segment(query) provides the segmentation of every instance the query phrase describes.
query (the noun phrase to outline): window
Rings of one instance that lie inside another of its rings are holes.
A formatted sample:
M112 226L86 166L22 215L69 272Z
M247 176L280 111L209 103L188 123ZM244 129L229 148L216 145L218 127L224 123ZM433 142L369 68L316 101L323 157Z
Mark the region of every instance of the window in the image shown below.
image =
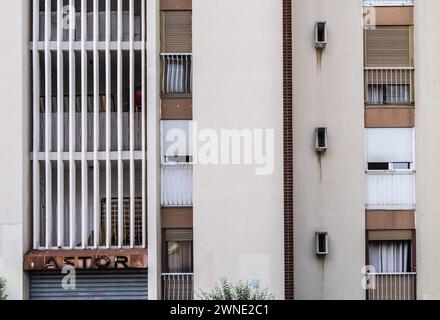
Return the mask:
M410 170L412 164L407 162L402 162L400 163L392 163L392 169L395 170Z
M368 170L409 170L413 169L413 128L372 128L370 129L366 129L367 143L367 166Z
M192 206L193 174L192 158L193 154L192 149L192 122L187 120L162 120L161 124L161 200L162 206L169 207L174 207L178 206L183 207Z
M379 171L398 170L408 170L412 169L411 167L411 163L406 162L396 163L388 163L384 162L378 163L370 162L372 163L368 163L368 170L375 171Z
M398 85L394 84L390 85L384 84L368 84L368 104L405 104L410 103L410 84L400 84Z
M365 59L366 67L411 67L412 65L410 41L411 37L411 26L377 26L373 29L369 29L365 30Z
M369 264L375 267L375 273L403 273L411 271L411 241L407 240L400 240L396 241L369 241Z
M368 170L389 170L389 163L381 162L383 163L368 163Z
M165 272L170 273L193 273L193 240L192 229L165 229L165 246L164 250L166 250L166 268Z
M162 94L166 96L171 95L187 96L192 94L192 58L191 54L192 50L192 12L185 10L178 10L174 11L161 11L161 48L162 90Z
M134 213L135 217L134 224L134 239L135 245L141 245L142 241L142 224L146 222L142 218L142 198L135 198L135 209ZM117 246L118 232L118 199L114 197L111 201L111 211L109 216L110 230L111 230L110 241L112 246ZM123 245L127 247L130 243L130 203L130 198L123 198ZM100 239L100 245L105 246L106 236L105 232L107 221L106 199L104 198L101 202L101 212Z
M163 80L162 94L166 95L190 95L192 92L192 65L191 56L187 54L167 54L162 56Z
M187 163L192 162L192 122L187 120L163 120L161 123L161 135L162 163Z
M192 53L192 12L188 10L177 10L175 11L161 11L161 53Z

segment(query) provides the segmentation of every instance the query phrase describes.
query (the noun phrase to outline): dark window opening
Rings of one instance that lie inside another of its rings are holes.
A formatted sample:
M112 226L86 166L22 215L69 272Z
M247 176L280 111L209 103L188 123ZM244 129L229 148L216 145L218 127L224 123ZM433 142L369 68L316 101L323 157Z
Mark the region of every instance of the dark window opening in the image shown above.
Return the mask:
M318 128L317 131L317 138L318 148L325 148L326 146L326 129L324 128Z
M381 163L368 163L368 170L389 170L389 163L385 162Z
M324 22L318 22L317 25L317 42L326 42L325 31L326 23Z

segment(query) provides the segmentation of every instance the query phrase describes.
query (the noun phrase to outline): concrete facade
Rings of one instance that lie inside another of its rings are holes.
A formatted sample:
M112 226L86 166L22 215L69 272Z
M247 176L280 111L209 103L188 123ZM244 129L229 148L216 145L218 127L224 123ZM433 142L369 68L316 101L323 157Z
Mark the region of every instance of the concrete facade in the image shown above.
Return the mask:
M255 175L255 166L237 165L196 165L194 169L194 240L195 286L204 290L209 288L223 276L231 280L260 280L260 287L267 287L279 298L283 298L283 197L282 146L282 18L281 1L251 0L235 1L195 0L193 4L194 100L194 118L199 129L210 128L218 132L222 129L275 129L274 174L259 176Z
M294 185L294 286L296 299L365 299L365 294L361 286L361 270L365 263L364 146L363 63L362 1L342 0L333 1L317 0L298 0L293 2L293 89ZM313 34L315 21L327 21L328 43L321 56L315 47ZM314 151L314 131L316 127L327 127L329 149L321 156ZM329 254L324 257L316 257L315 232L328 231L329 241Z
M381 107L367 112L372 120L365 123L364 84L363 0L293 0L293 41L294 233L294 287L296 299L366 299L366 293L361 284L366 258L365 164L366 160L365 126L378 127L412 127L415 120L416 180L416 212L409 210L406 229L413 229L412 221L416 213L417 244L417 299L440 299L440 281L435 277L440 256L437 250L440 202L437 192L440 173L437 169L440 153L437 143L440 96L440 64L436 51L440 37L436 31L438 0L416 1L414 9L415 108L404 105L405 114L394 108ZM196 162L193 171L193 236L195 297L200 290L209 290L222 276L232 281L246 280L275 294L277 299L284 299L283 169L283 49L282 0L192 0L192 53L193 83L191 104L198 145L197 153L206 141L197 133L204 131L221 137L221 130L273 130L274 155L272 172L266 175L256 175L256 165L204 163ZM23 271L23 256L32 246L32 198L30 146L32 125L30 52L29 47L30 1L5 0L0 2L0 36L2 47L0 58L1 129L4 133L0 137L1 158L0 204L0 278L7 279L9 299L28 299L28 273ZM163 245L161 219L161 166L160 141L161 97L160 0L147 0L146 80L147 86L147 162L148 294L150 299L161 299ZM314 132L316 127L326 127L328 131L328 150L320 155L314 149ZM327 46L322 50L315 49L314 28L317 21L327 21ZM329 232L329 253L325 256L316 256L315 232ZM380 23L394 25L403 17L390 19L381 13ZM411 20L413 11L407 7L404 21ZM383 209L384 221L391 216Z
M440 152L436 146L438 121L440 114L438 107L440 101L439 86L440 64L437 58L437 48L440 38L437 32L433 32L436 28L437 19L435 13L440 7L439 3L432 0L416 2L415 9L415 65L417 69L416 86L416 101L417 105L416 116L416 150L417 172L416 188L417 206L417 265L418 281L417 286L419 299L440 299L440 281L435 275L437 271L437 267L440 262L440 255L436 247L439 240L438 229L440 225L440 219L438 213L440 209L440 201L438 195L438 182L440 178L440 172L436 169L440 156Z
M29 31L28 6L26 1L3 1L0 5L0 11L4 13L0 22L0 37L5 48L0 54L0 71L2 75L2 84L0 91L2 97L1 108L3 115L0 120L0 126L5 134L0 137L0 147L8 152L3 152L0 158L1 172L0 200L2 204L0 215L0 276L7 280L8 295L10 299L25 299L27 295L27 285L26 276L23 271L23 255L29 248L30 244L29 211L30 180L29 141L29 68L28 31Z

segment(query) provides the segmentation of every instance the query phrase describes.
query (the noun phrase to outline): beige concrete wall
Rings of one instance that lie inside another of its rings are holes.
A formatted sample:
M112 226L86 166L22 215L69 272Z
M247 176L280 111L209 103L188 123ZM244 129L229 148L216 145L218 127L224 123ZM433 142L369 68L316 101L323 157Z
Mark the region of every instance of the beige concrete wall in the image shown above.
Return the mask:
M28 66L28 21L27 10L29 1L0 1L0 37L2 45L0 52L0 108L2 116L0 120L0 127L2 131L0 138L0 149L2 153L0 160L1 176L0 193L0 276L8 280L7 291L10 299L21 299L27 297L26 280L22 270L22 260L23 254L28 248L29 242L28 223L29 205L28 196L30 192L29 185L29 177L28 130L29 126L28 117L29 108L28 95Z
M151 0L146 2L147 18L147 69L146 73L147 79L147 172L147 201L148 261L148 299L153 300L160 299L161 285L161 253L160 195L160 129L159 121L160 117L160 101L159 97L160 89L159 85L160 71L159 64L160 40L159 23L160 0Z
M246 280L259 279L262 287L267 287L279 298L284 298L283 251L283 189L282 146L282 0L193 0L193 33L194 79L193 95L194 118L199 128L225 129L264 128L275 129L275 166L273 174L265 176L256 176L254 166L236 165L196 165L194 169L194 256L196 289L210 289L223 275L233 281L240 279Z
M438 167L440 160L440 149L438 145L438 122L440 118L440 62L438 58L438 48L440 41L440 35L437 31L438 19L437 13L440 8L440 2L435 0L425 0L416 2L415 9L415 35L416 101L416 165L417 171L416 188L417 210L416 214L417 234L417 286L419 299L440 299L440 279L437 275L440 262L440 252L437 247L440 242L440 202L439 191L440 171Z
M365 263L364 151L363 61L362 1L344 0L295 0L293 4L293 66L294 190L294 233L295 299L365 299L365 293L361 286L361 269ZM320 60L314 45L314 25L317 20L327 21L328 42ZM314 151L314 129L319 126L328 127L328 137L329 149L320 159ZM318 258L315 253L315 231L327 231L329 235L329 254L323 258Z

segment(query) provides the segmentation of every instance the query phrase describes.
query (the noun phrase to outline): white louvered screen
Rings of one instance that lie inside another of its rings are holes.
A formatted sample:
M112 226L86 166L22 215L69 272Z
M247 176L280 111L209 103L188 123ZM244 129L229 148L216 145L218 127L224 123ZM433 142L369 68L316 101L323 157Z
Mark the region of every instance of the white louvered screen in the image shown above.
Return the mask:
M146 0L31 0L32 4L32 36L31 45L32 57L33 109L33 144L31 153L33 174L33 249L146 247L146 73ZM115 224L117 221L117 234L111 229Z

